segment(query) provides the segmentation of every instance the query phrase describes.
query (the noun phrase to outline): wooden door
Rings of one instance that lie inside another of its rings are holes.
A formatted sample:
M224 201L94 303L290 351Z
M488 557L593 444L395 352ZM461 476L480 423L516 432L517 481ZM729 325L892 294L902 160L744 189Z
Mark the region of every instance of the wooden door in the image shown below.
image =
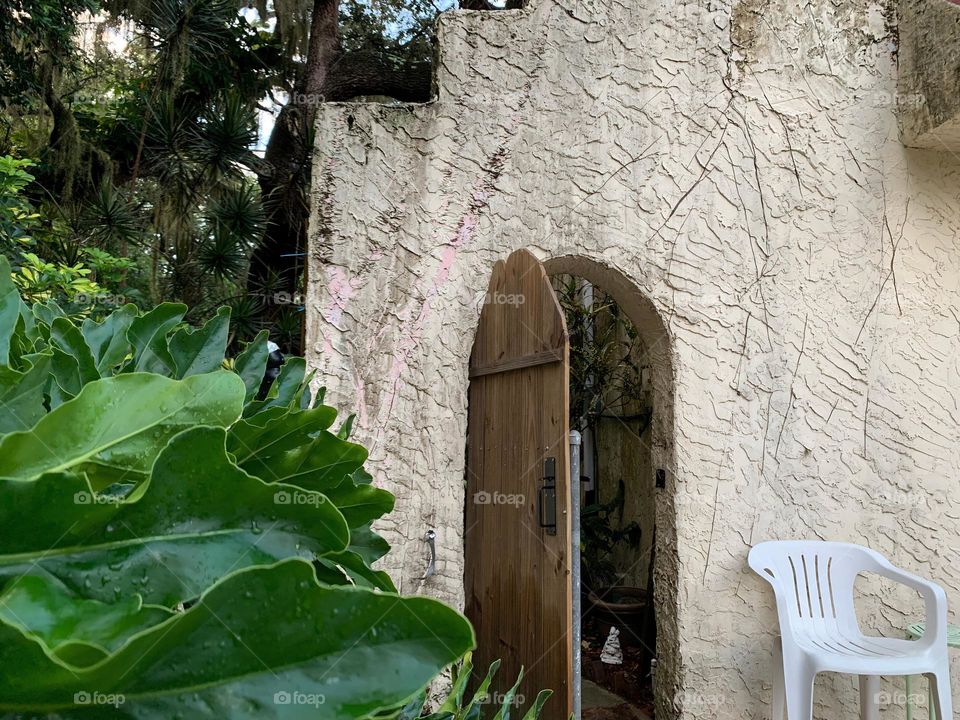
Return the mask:
M521 249L495 264L470 361L469 415L465 526L465 578L466 614L476 629L478 648L474 655L474 677L482 679L489 664L499 658L502 663L492 690L501 694L512 685L523 665L525 678L519 690L524 710L544 687L554 691L543 712L545 720L567 720L572 709L572 661L569 485L568 406L569 345L564 316L543 267L530 252Z

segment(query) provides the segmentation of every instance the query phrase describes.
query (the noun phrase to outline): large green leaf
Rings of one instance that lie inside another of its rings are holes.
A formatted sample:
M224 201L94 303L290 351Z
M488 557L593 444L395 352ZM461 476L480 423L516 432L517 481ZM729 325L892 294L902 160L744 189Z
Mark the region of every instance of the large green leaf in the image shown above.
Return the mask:
M51 373L48 393L50 397L50 409L56 408L75 397L82 390L83 383L80 372L79 361L69 353L56 346L51 346L50 350L52 354L50 364Z
M369 527L351 529L350 551L354 552L361 556L368 565L372 565L389 551L390 547L386 541Z
M73 358L76 362L78 378L80 385L100 379L100 373L93 355L79 328L66 318L56 318L50 327L50 339L59 349Z
M317 585L311 566L302 560L288 560L273 566L253 568L237 572L214 586L190 609L130 638L125 645L94 666L76 667L46 653L44 642L0 620L0 665L6 670L0 690L0 712L57 711L61 717L83 717L84 707L77 708L77 698L111 694L124 696L115 708L97 708L117 718L355 718L402 704L438 672L473 646L473 634L466 619L441 603L423 598L404 598L352 588L330 588Z
M70 666L52 654L42 640L0 619L0 666L6 670L0 690L0 712L57 714L60 718L87 717L146 718L326 718L333 720L363 717L383 709L401 706L440 670L475 645L472 631L465 617L436 601L425 598L406 598L354 588L319 586L309 563L294 559L272 566L251 568L232 574L210 589L192 608L132 637L121 648L93 666ZM112 696L116 707L93 707L77 703Z
M230 430L229 439L230 449L240 463L258 460L261 465L269 465L272 459L298 448L310 440L312 435L330 427L338 414L334 408L322 405L308 410L296 411L281 407L271 408L251 417L237 422Z
M228 447L246 471L266 481L286 482L306 488L324 491L337 487L350 475L362 466L367 457L367 451L362 446L341 439L321 427L330 420L331 409L324 406L312 409L288 412L272 419L261 429L244 422L239 423L229 432ZM264 410L264 415L271 414L279 409Z
M127 332L127 336L133 348L133 357L130 364L129 370L141 372L152 372L173 376L176 371L176 365L168 347L166 336L182 319L187 309L185 305L173 303L163 303L152 310L133 320Z
M124 499L96 494L82 476L59 473L47 474L32 482L0 480L0 577L15 575L29 565L54 576L86 598L112 599L119 593L137 592L150 602L168 605L197 597L208 586L232 570L256 563L262 564L297 555L308 557L345 551L350 537L347 524L337 507L323 495L287 485L269 485L243 472L226 457L223 428L197 427L176 435L156 459L149 480ZM86 577L77 571L86 568Z
M0 434L29 429L47 412L44 406L44 390L48 381L50 358L49 354L27 355L26 360L31 364L25 373L10 371L6 376L0 372Z
M244 416L248 417L271 408L296 406L301 407L309 404L309 397L307 391L306 365L304 358L294 357L286 360L280 370L280 374L274 382L266 399L249 402L244 410ZM306 403L300 403L304 397L308 398Z
M0 621L36 636L62 660L73 665L88 666L103 659L111 652L119 648L129 637L164 621L170 617L172 611L162 607L144 606L139 596L133 595L111 604L77 598L67 587L52 578L36 575L25 575L9 585L0 597Z
M48 300L47 302L41 303L35 303L32 307L32 313L35 319L49 328L57 317L66 317L66 314L54 300Z
M395 499L392 493L369 485L357 485L348 477L344 482L332 489L324 491L325 495L337 506L351 528L360 527L392 511L394 507Z
M168 439L187 428L199 424L227 426L240 415L244 386L235 374L223 370L178 381L151 374L136 373L104 379L86 385L77 397L52 411L29 430L9 434L0 438L0 477L26 481L48 472L85 471L95 488L100 490L115 482L134 482L143 478Z
M235 369L244 382L246 389L245 401L249 402L254 399L263 381L269 355L267 345L269 334L268 330L262 330L257 335L244 349L237 357L235 363Z
M88 318L83 321L81 329L84 338L94 357L99 376L107 376L114 368L122 363L130 352L130 344L127 338L127 333L138 312L136 306L128 304L116 310L100 323Z
M31 718L358 718L396 710L474 642L468 623L454 611L430 600L398 598L389 576L371 567L390 547L371 528L371 522L393 508L393 496L373 485L363 466L367 452L348 440L350 421L334 435L335 410L310 402L309 376L302 358L288 360L264 401L254 401L266 363L266 335L259 336L234 362L235 373L220 370L228 318L224 311L198 330L177 329L186 308L167 303L141 316L132 305L117 310L102 322L84 321L80 327L52 302L27 309L18 304L6 345L6 363L0 363L0 680L0 716Z
M11 341L20 315L21 307L21 300L11 277L11 270L9 262L4 256L0 255L0 366L5 366L9 364L9 353Z
M177 378L183 378L200 373L212 372L221 366L226 348L229 328L230 308L224 307L200 329L182 328L171 337L169 343L169 350L175 364Z

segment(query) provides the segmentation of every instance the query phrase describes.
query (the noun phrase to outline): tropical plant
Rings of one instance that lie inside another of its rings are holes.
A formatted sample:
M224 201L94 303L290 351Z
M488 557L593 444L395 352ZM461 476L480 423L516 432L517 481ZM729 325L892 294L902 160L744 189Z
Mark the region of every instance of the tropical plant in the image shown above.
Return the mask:
M616 496L606 503L596 503L584 506L581 510L580 518L581 540L581 574L582 584L585 590L599 593L617 583L620 576L616 565L613 560L614 551L622 545L634 549L638 548L641 538L641 528L638 522L632 521L623 526L622 519L625 495L625 486L622 478L618 484L618 491Z
M24 252L19 270L13 277L24 298L30 302L45 302L49 300L64 300L69 303L84 302L86 298L100 295L101 288L89 278L92 270L79 263L72 265L48 262L31 252Z
M249 256L264 232L264 213L252 170L261 160L254 153L257 141L256 107L272 84L272 42L237 17L236 4L227 0L162 0L147 2L100 2L100 15L79 15L88 5L70 1L63 12L48 15L61 23L84 24L83 41L62 47L63 62L50 62L52 54L38 53L42 59L31 65L32 81L24 87L20 104L7 104L0 115L0 150L16 157L31 155L39 160L25 190L46 231L30 249L43 261L56 268L71 268L97 250L127 264L116 263L123 295L146 307L167 299L188 303L191 322L200 323L216 312L217 307L244 292ZM21 260L0 233L0 250L19 266ZM106 42L105 34L116 30L122 51ZM3 79L5 56L0 52L0 86ZM254 334L243 328L239 336L248 341ZM4 168L0 166L0 195L2 199ZM38 22L26 23L39 33Z
M570 275L555 276L554 283L570 336L570 427L581 432L595 428L598 421L611 408L622 404L626 399L640 397L642 393L642 372L637 360L641 348L639 333L615 301L596 286L590 286L591 296L588 302L584 296L584 280Z
M0 156L0 252L7 254L15 254L32 245L31 231L40 217L23 194L24 190L35 178L28 170L35 164L31 160L18 159L8 156Z
M17 294L6 259L0 258L0 577L0 714L36 718L193 718L302 717L357 718L398 708L474 644L468 620L436 600L399 597L389 578L371 565L389 549L370 524L393 507L393 495L372 485L364 448L348 440L350 420L333 432L337 412L311 396L303 359L289 359L265 398L256 398L268 356L263 332L223 369L230 314L223 309L198 330L182 326L185 306L167 303L143 314L133 305L121 306L101 321L69 319L54 301L27 306Z
M637 435L641 435L653 415L648 407L632 415L622 413L623 407L643 399L642 368L639 362L642 352L639 333L615 301L600 289L575 276L561 275L554 277L554 284L570 336L570 427L584 433L590 433L594 440L591 444L595 471L600 465L598 436L602 419L614 419L622 423L638 421ZM640 538L640 527L636 521L624 525L622 521L625 494L623 480L619 478L617 495L608 501L585 505L581 511L581 571L584 588L598 592L611 586L619 579L612 552L622 544L637 548Z
M63 62L70 57L75 40L77 15L85 11L92 11L97 4L91 0L14 0L5 4L4 11L0 15L0 98L3 104L29 102L31 92L39 90L39 67L45 54L49 54L56 62ZM41 47L45 52L38 52Z
M511 712L517 705L523 705L523 699L518 696L517 692L523 678L522 668L514 685L500 697L490 694L490 687L500 665L500 660L493 661L483 680L470 698L466 700L466 691L472 676L473 665L471 652L467 654L452 670L452 685L449 693L432 712L426 710L427 692L422 692L411 700L397 716L395 720L478 720L492 715L493 720L509 720ZM538 720L544 705L552 694L553 690L545 689L540 691L521 720Z
M39 256L38 251L50 255L51 245L57 245L58 235L63 232L62 223L51 222L40 214L26 196L26 189L35 178L28 170L36 165L33 161L0 156L0 250L13 261L15 271L14 280L25 300L31 303L53 300L62 305L67 312L88 315L99 300L121 285L126 273L133 265L127 258L117 258L102 250L91 248L79 256L74 255L66 258L53 251L54 262ZM99 277L104 284L96 282Z
M260 293L259 302L245 305L247 323L234 327L234 335L247 340L263 327L275 328L274 339L291 352L299 352L302 323L292 323L288 306L272 301L278 291L290 296L303 292L310 177L316 113L321 103L365 98L423 102L431 98L436 16L455 7L490 10L521 7L521 0L275 0L62 0L16 0L0 19L0 153L40 159L30 193L33 204L62 227L56 254L34 250L47 263L71 265L91 246L134 262L125 278L123 294L145 307L167 299L187 303L193 324L207 319L220 306L248 293ZM244 201L243 213L258 220L227 232L209 217L232 197ZM272 127L268 138L257 132Z

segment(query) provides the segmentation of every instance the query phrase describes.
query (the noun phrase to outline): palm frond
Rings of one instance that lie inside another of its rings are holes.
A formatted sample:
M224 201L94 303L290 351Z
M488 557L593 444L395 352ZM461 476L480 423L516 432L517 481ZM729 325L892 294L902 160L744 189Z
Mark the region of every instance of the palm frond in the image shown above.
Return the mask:
M212 275L222 281L230 280L240 276L246 266L251 245L242 237L234 234L225 228L217 228L202 243L197 253L197 262L204 272Z
M189 143L191 153L210 180L215 182L225 177L239 176L242 167L247 164L252 156L251 148L255 145L257 138L256 117L252 107L235 94L230 94L217 104L205 110L198 125L191 130Z
M144 222L137 204L126 197L110 183L103 183L84 208L82 218L89 240L97 246L110 249L118 247L126 243L137 244L144 238Z
M244 238L251 243L258 242L264 231L266 218L259 190L254 184L245 182L222 192L211 201L207 211L207 221L212 227L224 229L236 236Z

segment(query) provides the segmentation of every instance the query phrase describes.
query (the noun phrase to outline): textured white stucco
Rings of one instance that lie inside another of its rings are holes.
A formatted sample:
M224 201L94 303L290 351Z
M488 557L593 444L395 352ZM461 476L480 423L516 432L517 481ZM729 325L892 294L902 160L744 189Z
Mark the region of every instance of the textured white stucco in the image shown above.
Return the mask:
M309 361L327 386L329 401L358 412L357 435L370 446L376 481L398 494L397 511L380 526L395 548L384 564L402 589L462 603L463 464L468 362L479 306L493 262L524 246L546 259L578 255L628 279L650 299L662 319L663 374L674 413L661 418L660 460L670 471L667 491L658 497L658 572L663 662L657 717L761 719L769 713L771 640L776 624L771 591L744 567L750 544L770 538L819 538L867 543L902 566L943 583L954 605L960 601L960 159L947 151L907 149L897 139L897 22L894 6L865 0L644 2L532 0L526 11L445 14L441 21L436 101L423 106L327 105L320 110L314 175L308 316ZM865 581L862 625L895 634L923 610L908 591ZM857 713L854 678L827 676L817 680L817 716L827 719ZM437 575L423 582L428 527L437 529ZM885 717L903 717L896 704L885 708Z

